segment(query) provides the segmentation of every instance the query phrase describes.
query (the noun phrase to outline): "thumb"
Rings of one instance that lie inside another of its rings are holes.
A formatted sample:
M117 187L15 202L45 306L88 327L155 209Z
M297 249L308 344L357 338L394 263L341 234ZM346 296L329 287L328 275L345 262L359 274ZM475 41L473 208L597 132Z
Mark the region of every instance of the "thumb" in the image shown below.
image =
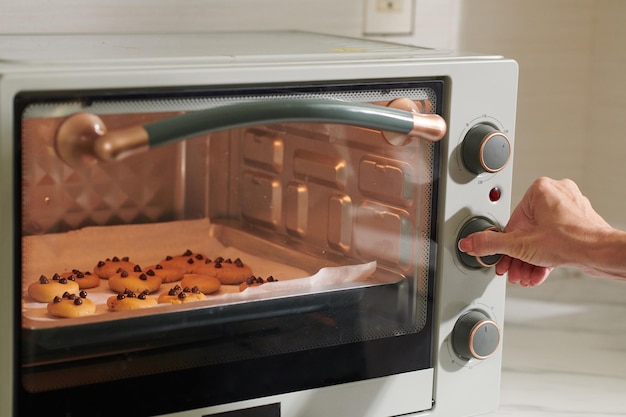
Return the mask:
M499 254L511 255L514 250L515 238L508 233L491 231L483 231L481 232L477 232L459 241L459 248L461 251L473 256L485 256Z

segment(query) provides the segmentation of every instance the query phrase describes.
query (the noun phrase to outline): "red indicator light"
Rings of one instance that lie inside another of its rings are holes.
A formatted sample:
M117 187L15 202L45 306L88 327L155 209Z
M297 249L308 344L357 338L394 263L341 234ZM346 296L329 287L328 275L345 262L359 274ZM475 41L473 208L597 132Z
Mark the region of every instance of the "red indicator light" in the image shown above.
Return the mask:
M501 197L501 190L497 187L495 187L491 189L489 193L489 198L491 202L498 202Z

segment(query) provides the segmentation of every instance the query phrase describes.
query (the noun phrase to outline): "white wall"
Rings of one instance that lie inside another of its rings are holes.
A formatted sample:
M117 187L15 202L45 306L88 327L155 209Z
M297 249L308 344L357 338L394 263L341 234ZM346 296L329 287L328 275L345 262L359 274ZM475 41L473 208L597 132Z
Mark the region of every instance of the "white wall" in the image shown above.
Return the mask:
M415 32L412 36L387 38L391 40L442 48L462 49L501 54L518 60L520 64L520 82L513 200L517 201L534 178L540 175L571 178L577 181L599 212L615 225L626 228L626 163L626 139L621 126L626 117L626 41L626 0L415 0ZM362 36L364 0L89 0L0 0L0 33L56 32L211 31L269 29L300 29L352 36Z
M519 198L527 186L539 175L571 178L579 182L583 180L583 151L588 121L588 111L583 103L588 100L591 44L593 31L591 18L594 8L594 0L477 0L463 3L461 27L460 47L464 49L479 49L502 54L516 59L520 67L519 91L514 168L516 193L515 199Z
M583 166L585 191L598 211L606 216L609 222L626 230L626 41L626 2L622 0L602 0L597 2L593 19L594 33L589 82L589 99L585 109L588 114L588 127L586 131Z
M459 31L459 47L503 54L519 60L520 73L514 180L514 200L520 199L523 192L536 176L568 177L577 181L596 209L612 224L626 229L626 133L622 126L626 116L626 5L623 0L474 0L462 2L461 19Z
M0 0L0 33L98 32L195 31L217 31L283 29L296 29L351 36L363 36L364 0L210 0L57 0L53 2L46 0ZM394 40L411 43L416 41L427 46L453 48L456 41L456 29L458 0L413 0L416 14L415 31L414 36L390 37Z

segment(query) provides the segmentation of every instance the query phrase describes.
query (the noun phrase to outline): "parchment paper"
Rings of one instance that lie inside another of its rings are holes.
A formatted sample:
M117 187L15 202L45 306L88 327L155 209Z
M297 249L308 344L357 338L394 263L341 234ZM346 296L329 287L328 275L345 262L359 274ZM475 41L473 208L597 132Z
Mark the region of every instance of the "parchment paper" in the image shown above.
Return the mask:
M54 318L47 313L46 303L37 303L27 295L27 287L42 275L51 278L54 274L73 270L92 271L98 262L107 258L128 256L131 261L145 267L156 264L168 255L179 255L187 250L204 255L212 259L220 256L233 259L239 258L251 267L255 276L266 278L271 275L279 281L248 288L241 293L238 286L223 285L217 293L207 296L209 301L202 301L203 306L257 300L287 293L292 294L324 291L333 288L366 281L376 271L376 262L354 265L322 268L312 275L294 266L266 259L230 246L225 246L210 235L211 224L208 219L153 224L91 227L65 233L23 237L23 252L24 256L22 280L23 296L23 319L32 321L56 321L63 325L64 319ZM109 289L107 280L101 280L99 287L87 290L89 298L97 304L97 315L108 314L115 320L115 313L107 310L106 300L115 293ZM163 284L158 292L151 295L156 297L178 283Z

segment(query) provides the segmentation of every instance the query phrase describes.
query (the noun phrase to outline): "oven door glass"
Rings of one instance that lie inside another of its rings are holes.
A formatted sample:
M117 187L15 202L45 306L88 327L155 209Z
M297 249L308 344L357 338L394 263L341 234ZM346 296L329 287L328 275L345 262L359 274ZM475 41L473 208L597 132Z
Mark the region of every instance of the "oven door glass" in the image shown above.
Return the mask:
M98 115L108 130L124 128L192 111L252 100L327 98L384 105L398 96L413 99L424 113L441 113L443 85L438 81L379 84L290 86L169 91L128 91L114 95L95 92L65 94L22 94L15 102L22 123L16 138L21 147L21 236L16 237L22 268L15 274L23 289L15 305L21 305L21 325L16 329L19 358L19 407L29 415L62 408L70 415L82 415L94 401L113 411L118 406L103 400L102 392L120 392L120 398L152 398L149 402L124 401L124 408L137 414L159 414L432 368L432 295L435 275L438 145L418 139L397 147L386 142L379 131L352 126L307 122L268 123L199 135L106 164L98 163L74 170L57 157L54 137L67 116L80 111ZM61 287L80 301L61 294L51 295L51 287ZM149 394L168 386L161 397Z

